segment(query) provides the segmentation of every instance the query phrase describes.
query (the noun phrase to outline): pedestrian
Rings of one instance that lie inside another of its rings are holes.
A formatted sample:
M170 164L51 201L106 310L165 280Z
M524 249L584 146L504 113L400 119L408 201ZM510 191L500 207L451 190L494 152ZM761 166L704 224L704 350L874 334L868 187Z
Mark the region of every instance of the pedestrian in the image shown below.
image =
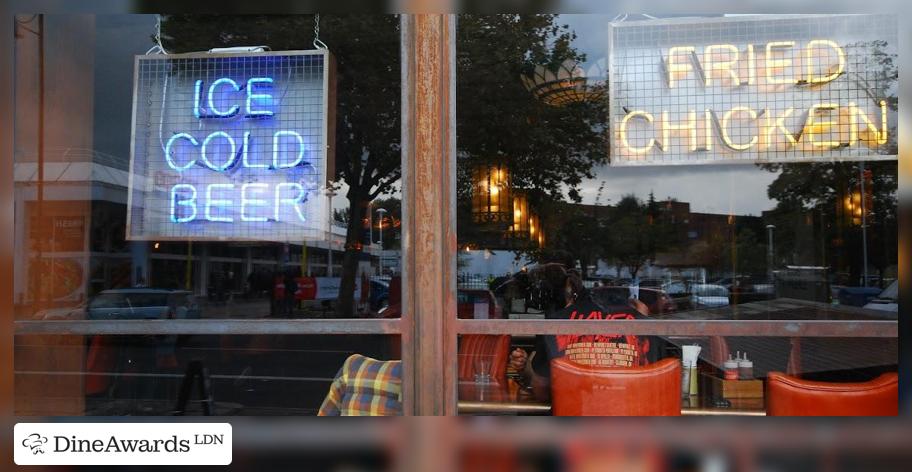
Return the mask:
M294 314L294 308L296 301L296 293L298 289L298 285L292 270L286 272L284 283L285 293L285 313L290 316Z

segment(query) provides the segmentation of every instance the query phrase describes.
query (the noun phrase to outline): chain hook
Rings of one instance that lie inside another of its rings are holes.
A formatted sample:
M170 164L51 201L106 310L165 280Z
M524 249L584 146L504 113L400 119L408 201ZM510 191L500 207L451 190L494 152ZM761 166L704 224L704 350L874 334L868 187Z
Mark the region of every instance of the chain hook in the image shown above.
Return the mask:
M314 19L314 37L313 44L314 48L319 49L328 49L327 45L319 39L320 27L320 14L315 14Z

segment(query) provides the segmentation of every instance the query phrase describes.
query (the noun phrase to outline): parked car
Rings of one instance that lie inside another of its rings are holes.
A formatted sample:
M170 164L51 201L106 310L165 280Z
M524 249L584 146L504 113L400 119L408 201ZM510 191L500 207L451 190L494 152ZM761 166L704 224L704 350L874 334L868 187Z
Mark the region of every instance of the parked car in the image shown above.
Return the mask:
M647 278L639 281L639 287L657 288L661 288L665 284L666 280L655 278Z
M730 293L728 289L720 285L708 284L693 284L691 287L692 299L694 306L698 308L706 308L728 306Z
M875 298L871 300L863 307L867 309L877 310L895 313L898 313L898 280L895 280Z
M124 320L161 319L197 319L201 317L201 311L193 296L192 292L165 289L143 288L132 288L128 289L115 289L103 291L90 300L86 312L86 319L95 320L110 320L115 319Z
M458 318L463 319L501 319L504 317L502 308L493 294L490 290L478 289L457 289L457 310Z
M673 301L675 305L676 311L685 311L693 309L693 302L691 290L687 282L680 280L672 280L664 284L662 288L665 292Z
M741 275L730 279L731 283L728 285L721 284L730 291L730 304L737 304L768 300L775 298L775 286L766 278L761 276Z
M657 314L670 313L676 311L676 306L674 301L667 293L662 290L653 288L639 287L639 300L646 304L650 311L650 314ZM598 287L591 290L592 297L595 302L601 305L606 306L627 305L627 301L630 297L630 287L622 286L620 287Z
M863 307L875 299L879 297L882 292L879 288L873 287L842 287L838 292L838 300L841 305L850 306Z
M32 320L78 320L85 319L86 308L87 304L83 302L76 306L70 307L52 308L38 311L32 315Z

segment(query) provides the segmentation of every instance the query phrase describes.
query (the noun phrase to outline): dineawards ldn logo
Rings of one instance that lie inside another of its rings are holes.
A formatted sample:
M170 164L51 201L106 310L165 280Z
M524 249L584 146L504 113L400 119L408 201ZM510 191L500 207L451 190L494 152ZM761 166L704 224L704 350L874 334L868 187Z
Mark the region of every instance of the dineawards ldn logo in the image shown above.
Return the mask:
M33 454L44 454L44 445L48 442L48 438L40 435L36 433L32 433L25 438L22 442L22 446L29 448Z
M232 429L229 423L18 423L14 429L14 460L17 465L229 465L232 460Z

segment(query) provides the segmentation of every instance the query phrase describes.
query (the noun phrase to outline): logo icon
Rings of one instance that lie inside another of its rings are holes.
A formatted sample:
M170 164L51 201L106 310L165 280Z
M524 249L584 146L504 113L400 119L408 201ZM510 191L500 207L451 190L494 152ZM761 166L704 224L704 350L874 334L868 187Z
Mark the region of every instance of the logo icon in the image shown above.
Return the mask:
M48 438L40 435L36 433L33 433L25 438L22 442L23 446L28 448L32 451L33 455L44 454L43 446L48 442Z

